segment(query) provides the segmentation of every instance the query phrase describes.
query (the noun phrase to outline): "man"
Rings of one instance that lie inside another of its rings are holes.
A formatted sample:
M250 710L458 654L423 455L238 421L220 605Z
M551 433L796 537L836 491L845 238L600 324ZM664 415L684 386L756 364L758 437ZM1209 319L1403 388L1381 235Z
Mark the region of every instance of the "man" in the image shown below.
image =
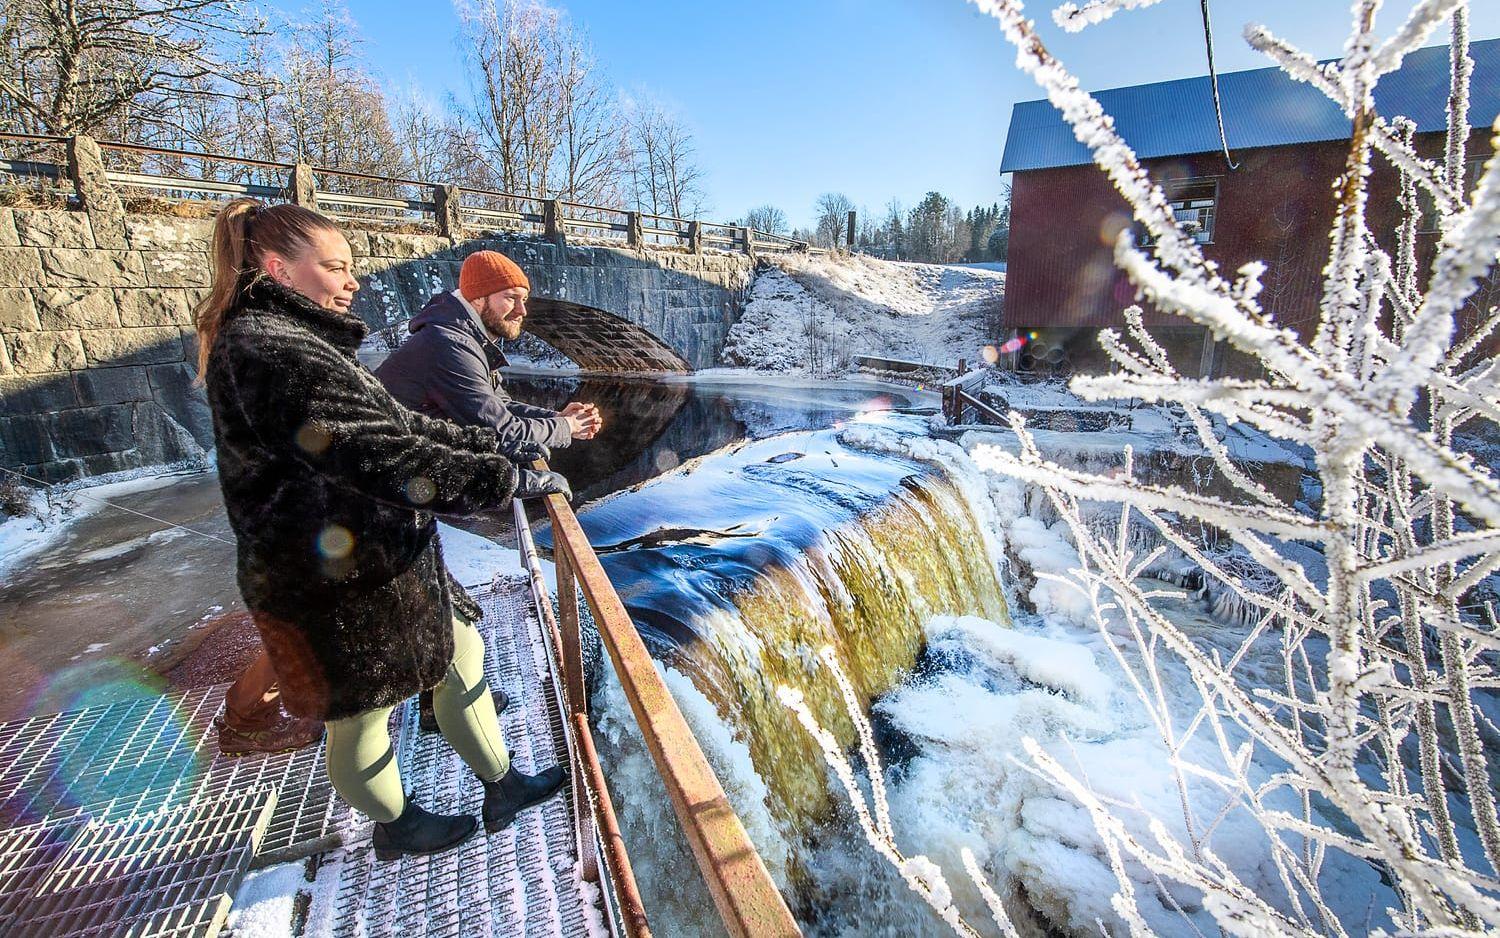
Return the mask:
M507 364L500 342L518 339L523 327L531 284L521 268L500 252L481 251L469 256L461 267L458 290L434 295L408 325L410 336L374 372L398 401L413 410L463 425L488 426L498 434L500 449L520 461L549 458L551 449L596 436L603 423L596 405L573 402L560 412L516 402L505 392L498 370ZM423 731L437 731L429 692L421 696L421 724ZM509 703L502 691L494 691L497 713Z
M573 402L560 412L515 402L505 391L497 370L507 364L500 342L519 338L527 311L530 282L520 267L498 251L481 251L467 257L461 269L458 290L435 295L409 323L410 336L375 372L396 399L411 409L461 424L493 427L500 439L501 450L523 456L546 457L548 450L595 436L603 423L595 405Z

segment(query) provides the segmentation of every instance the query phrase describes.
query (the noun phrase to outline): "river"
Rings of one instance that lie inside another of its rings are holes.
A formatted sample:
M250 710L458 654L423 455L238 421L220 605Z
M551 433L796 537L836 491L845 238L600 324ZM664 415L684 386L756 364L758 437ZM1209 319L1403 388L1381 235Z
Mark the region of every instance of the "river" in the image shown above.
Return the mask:
M779 687L796 688L846 749L856 739L842 699L815 657L824 646L834 649L863 709L954 668L929 648L931 623L968 615L998 631L1009 621L991 528L970 481L921 450L936 396L871 382L763 381L741 375L659 380L596 379L513 373L506 384L518 399L556 408L573 399L598 403L607 427L598 439L556 451L551 464L571 479L581 522L763 855L804 926L813 934L923 934L943 930L863 843L841 794L835 797L819 749L776 698ZM208 538L169 530L139 515L103 509L73 524L60 539L13 575L0 593L0 665L23 678L3 703L11 714L103 701L102 695L151 692L155 685L138 663L149 650L182 641L212 617L240 609L233 587L232 551L213 473L199 472L113 495L112 501L152 516L190 525ZM620 692L595 650L592 704L602 752L657 935L709 935L719 927ZM910 732L878 706L873 712L882 752L899 767L922 751ZM498 519L466 522L468 529L500 538L509 526ZM871 434L888 434L886 445L871 445Z
M173 658L213 628L216 620L242 610L234 580L233 545L214 472L197 471L148 475L133 481L91 489L74 499L80 511L44 548L0 576L0 669L10 678L0 690L0 721L149 692L159 687L149 672L170 667ZM687 461L741 441L793 429L828 426L871 408L932 406L923 396L868 382L770 383L734 377L705 380L595 380L516 373L507 382L519 400L558 406L570 399L595 400L607 418L601 438L555 454L554 465L573 481L579 505L646 480ZM465 520L464 527L511 542L507 511L494 520ZM99 505L101 497L124 510Z

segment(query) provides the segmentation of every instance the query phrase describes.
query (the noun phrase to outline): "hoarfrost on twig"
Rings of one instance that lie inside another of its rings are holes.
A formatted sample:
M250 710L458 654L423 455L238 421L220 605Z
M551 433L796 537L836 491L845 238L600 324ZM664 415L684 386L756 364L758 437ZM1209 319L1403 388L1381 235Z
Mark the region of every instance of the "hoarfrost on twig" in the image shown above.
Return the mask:
M1148 840L1129 833L1110 802L1032 742L1032 762L1090 813L1120 887L1111 904L1121 926L1145 933L1127 860L1161 880L1195 888L1218 926L1232 934L1340 934L1346 930L1324 898L1330 850L1378 869L1391 886L1380 915L1405 934L1467 934L1500 927L1500 816L1482 733L1493 732L1475 696L1494 692L1500 633L1488 606L1471 595L1500 569L1500 483L1493 466L1460 448L1455 430L1469 422L1500 423L1500 368L1491 351L1500 313L1476 292L1495 278L1500 251L1500 159L1491 156L1470 192L1465 178L1469 105L1468 2L1420 0L1388 39L1375 34L1376 0L1355 0L1343 56L1323 64L1257 25L1245 37L1288 75L1323 94L1347 115L1353 128L1338 181L1316 332L1304 338L1259 306L1264 265L1249 264L1229 276L1178 228L1166 199L1104 111L1042 42L1018 0L971 0L999 21L1018 58L1130 206L1151 247L1124 230L1114 256L1144 301L1193 323L1258 363L1262 380L1188 379L1174 371L1135 308L1100 340L1117 373L1074 380L1073 390L1090 401L1124 397L1179 406L1231 492L1224 496L1070 469L1044 457L1022 421L1012 417L1020 451L976 450L975 461L1042 491L1078 552L1079 564L1067 575L1088 599L1099 628L1173 756L1178 783L1214 785L1226 800L1217 817L1198 819L1184 794L1181 839L1159 823ZM1138 581L1150 562L1134 553L1134 525L1155 532L1250 612L1248 636L1230 661L1206 652L1163 611L1164 596ZM1451 24L1446 144L1436 161L1418 153L1411 120L1375 113L1376 87L1446 22ZM1216 435L1212 415L1309 447L1322 494L1317 509L1286 505L1237 464ZM1212 833L1229 810L1246 812L1263 828L1281 896L1251 889L1213 848ZM1280 588L1254 591L1183 532L1186 518L1226 534ZM1391 250L1366 214L1373 160L1384 159L1397 171L1402 218ZM1184 728L1170 719L1157 670L1165 654L1184 665L1204 705ZM1280 643L1285 687L1253 686L1234 669L1252 642ZM1094 0L1057 9L1056 22L1074 31L1149 2ZM1430 268L1419 267L1416 250L1420 191L1430 193L1438 245ZM1326 573L1313 578L1278 545L1289 540L1314 546L1326 561ZM1206 733L1223 760L1213 768L1186 760L1179 741ZM1115 527L1100 526L1098 505L1121 505ZM1471 829L1478 849L1460 849L1457 826ZM1280 767L1252 780L1259 762Z

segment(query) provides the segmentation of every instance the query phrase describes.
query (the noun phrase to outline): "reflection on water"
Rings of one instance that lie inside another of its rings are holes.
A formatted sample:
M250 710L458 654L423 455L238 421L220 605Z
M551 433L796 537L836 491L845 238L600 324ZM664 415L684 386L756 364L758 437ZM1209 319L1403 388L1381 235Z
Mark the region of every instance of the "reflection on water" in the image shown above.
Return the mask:
M576 506L656 477L688 461L747 439L758 439L786 431L827 428L864 411L892 409L931 411L934 404L915 393L867 382L760 383L752 379L704 382L685 379L562 377L519 371L505 374L505 387L516 400L558 410L573 400L597 404L605 422L600 436L554 451L551 466L569 479L576 497Z

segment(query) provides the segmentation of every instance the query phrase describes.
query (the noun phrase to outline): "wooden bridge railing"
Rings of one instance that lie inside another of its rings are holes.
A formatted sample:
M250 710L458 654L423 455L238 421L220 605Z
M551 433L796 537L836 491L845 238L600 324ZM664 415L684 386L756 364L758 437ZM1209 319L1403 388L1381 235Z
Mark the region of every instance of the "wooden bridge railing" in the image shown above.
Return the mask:
M99 150L127 158L130 165L105 172L110 184L123 189L175 198L230 198L243 196L308 205L346 222L416 227L448 238L464 238L465 229L535 231L561 242L570 233L581 233L590 238L619 241L630 247L683 246L698 254L706 247L743 251L828 253L810 244L740 226L556 199L546 199L494 190L362 173L328 167L250 159L222 154L167 149L127 143L97 141ZM40 160L0 158L0 175L53 186L69 176L65 159ZM3 133L0 140L22 150L39 151L77 138ZM197 164L198 175L187 175L188 164Z
M581 591L703 877L728 933L736 938L766 938L801 934L793 917L655 665L570 506L562 496L548 496L545 505L552 526L559 612L558 637L566 703L577 739L591 751L580 634L580 613L575 588ZM612 871L629 868L617 827L604 836L607 860ZM590 782L596 801L604 803L612 823L613 814L601 773Z
M999 425L1004 426L1008 423L1007 418L980 398L980 394L986 382L986 374L983 370L967 372L964 361L960 361L960 367L957 376L946 381L941 385L942 401L942 411L947 423L961 425L979 422L970 418L977 414L985 416Z

